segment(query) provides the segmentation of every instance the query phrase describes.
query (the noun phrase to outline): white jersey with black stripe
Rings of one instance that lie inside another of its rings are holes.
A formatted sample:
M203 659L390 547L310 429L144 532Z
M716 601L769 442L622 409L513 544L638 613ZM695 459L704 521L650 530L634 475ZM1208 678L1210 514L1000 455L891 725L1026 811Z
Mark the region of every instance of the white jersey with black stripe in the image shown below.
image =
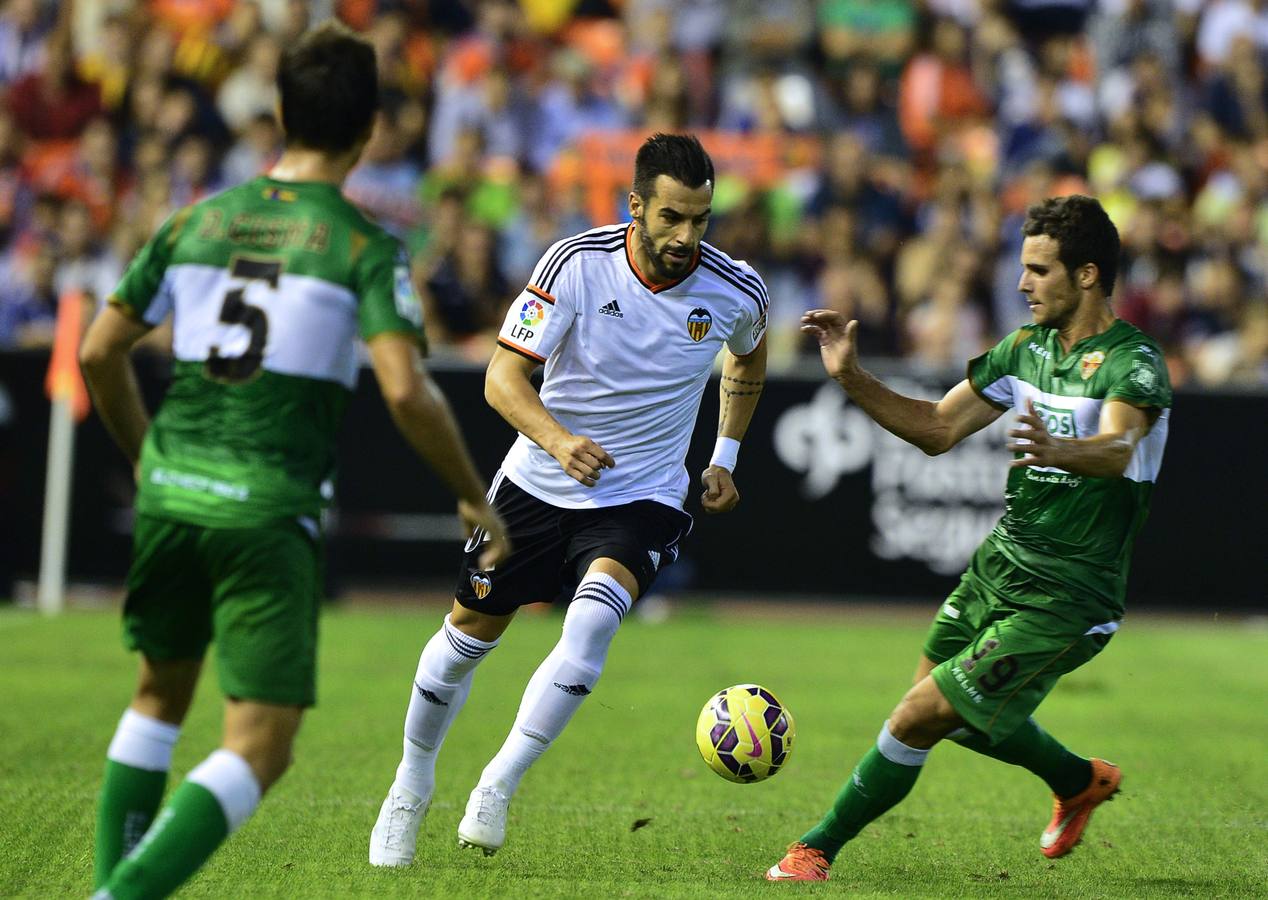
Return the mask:
M555 243L541 258L528 285L512 304L498 338L501 347L546 365L541 398L547 410L570 432L591 438L613 455L617 468L604 471L596 487L588 488L569 477L554 458L521 433L504 459L502 470L514 483L543 501L565 508L594 508L651 499L681 509L690 483L684 464L703 390L722 345L739 357L753 352L764 337L768 296L764 283L752 268L703 242L687 274L675 282L653 285L637 268L632 251L632 225L597 228Z

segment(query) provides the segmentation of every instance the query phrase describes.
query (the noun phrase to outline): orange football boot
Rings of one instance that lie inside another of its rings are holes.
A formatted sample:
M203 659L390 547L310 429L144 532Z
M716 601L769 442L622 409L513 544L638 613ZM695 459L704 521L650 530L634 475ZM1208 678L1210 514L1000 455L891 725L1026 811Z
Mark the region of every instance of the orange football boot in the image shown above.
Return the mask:
M783 859L765 872L765 879L773 881L825 881L829 879L830 864L821 850L809 846L801 842L794 842L789 847Z
M1079 843L1092 813L1101 803L1110 800L1119 792L1122 778L1121 771L1116 765L1093 757L1091 761L1093 775L1089 786L1077 795L1065 799L1054 797L1054 809L1053 818L1041 837L1040 844L1043 855L1049 858L1058 858L1068 853Z

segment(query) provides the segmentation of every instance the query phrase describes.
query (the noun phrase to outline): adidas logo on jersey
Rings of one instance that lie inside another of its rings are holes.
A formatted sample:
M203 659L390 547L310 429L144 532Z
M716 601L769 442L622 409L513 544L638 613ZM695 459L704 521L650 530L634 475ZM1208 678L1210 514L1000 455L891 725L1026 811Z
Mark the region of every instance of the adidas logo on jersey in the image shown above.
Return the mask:
M599 314L610 316L616 318L623 318L623 314L616 299L599 309Z

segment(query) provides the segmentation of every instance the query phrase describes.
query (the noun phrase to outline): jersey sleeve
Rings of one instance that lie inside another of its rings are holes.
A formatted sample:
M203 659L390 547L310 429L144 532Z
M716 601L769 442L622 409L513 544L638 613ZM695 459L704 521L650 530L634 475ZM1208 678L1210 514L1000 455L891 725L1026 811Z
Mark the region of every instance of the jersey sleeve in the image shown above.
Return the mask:
M353 285L359 299L358 321L360 335L365 341L380 334L392 332L405 334L416 339L425 352L427 346L422 304L411 281L409 261L404 247L395 239L382 233L365 248L353 272Z
M752 268L746 268L745 276L741 279L745 286L742 292L743 310L732 333L727 340L727 346L730 352L736 356L748 356L761 344L767 329L769 296L764 283Z
M1012 388L1006 376L1013 373L1016 347L1030 333L1025 329L1020 329L1010 334L985 353L970 360L967 365L967 378L973 390L987 402L1000 409L1009 409L1013 403Z
M172 309L172 298L164 286L164 278L173 254L173 248L192 211L191 206L177 212L167 219L132 259L110 298L111 303L121 308L132 317L152 326L161 323Z
M537 265L528 284L510 305L498 336L498 345L536 362L544 363L570 329L574 320L575 301L573 297L574 267L567 265L549 280L553 293L541 288L543 271L559 245L555 244L547 251Z
M1172 403L1172 391L1164 356L1158 348L1145 343L1139 343L1111 354L1111 382L1106 394L1106 400L1119 400L1141 408L1169 409Z

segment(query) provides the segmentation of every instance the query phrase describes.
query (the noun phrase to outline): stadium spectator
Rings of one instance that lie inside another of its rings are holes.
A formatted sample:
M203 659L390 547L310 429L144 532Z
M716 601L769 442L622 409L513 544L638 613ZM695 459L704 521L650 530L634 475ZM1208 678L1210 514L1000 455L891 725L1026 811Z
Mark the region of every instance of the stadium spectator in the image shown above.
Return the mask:
M485 358L492 352L490 347L505 312L507 291L511 288L499 265L496 236L489 226L477 220L468 219L463 224L450 249L427 275L422 295L429 322L434 324L439 338L455 345L476 361Z
M0 86L8 85L38 70L44 65L46 43L50 21L51 4L43 4L38 0L7 0L0 10Z
M730 4L715 0L530 5L494 0L470 4L298 3L294 0L78 4L63 28L46 0L7 0L0 9L0 104L18 128L7 137L0 121L0 254L22 242L37 194L87 201L99 233L112 233L116 219L142 232L187 195L249 179L277 154L270 76L276 51L313 20L337 13L362 28L376 47L388 107L397 109L395 138L352 179L353 191L418 253L415 271L435 270L431 221L447 190L458 190L464 214L492 227L511 267L527 233L575 233L579 208L593 225L619 206L612 179L646 131L698 129L735 164L718 192L716 225L741 244L749 235L726 221L728 203L751 212L752 256L768 275L775 342L814 292L825 261L813 242L829 206L847 207L857 247L840 265L869 254L889 296L910 305L932 297L905 284L913 269L895 264L900 246L925 246L939 222L929 203L948 181L969 183L977 212L963 214L963 231L984 255L979 269L989 274L988 331L1005 334L1025 311L1015 292L1015 218L1039 194L1095 192L1124 235L1131 314L1146 317L1160 293L1146 285L1159 271L1155 254L1136 245L1137 231L1162 234L1168 273L1178 265L1183 309L1160 312L1167 321L1195 321L1197 262L1221 251L1237 261L1247 285L1236 315L1265 290L1268 202L1268 3L1263 0L1017 0L1013 2L836 0ZM542 178L549 179L551 203L531 203ZM778 155L759 163L772 137ZM1195 349L1215 334L1188 338ZM190 168L221 175L191 177Z
M258 175L275 161L281 150L281 131L271 112L257 115L242 128L236 140L226 154L222 166L222 173L226 186L234 186Z
M352 201L375 217L378 223L394 235L402 238L419 225L422 215L417 194L417 185L422 173L421 168L407 153L412 132L408 125L411 108L403 98L394 104L387 102L376 118L374 131L358 165L349 176L345 185L346 194Z
M38 140L72 139L78 136L86 125L101 109L100 90L98 86L85 81L76 73L70 43L62 37L55 37L46 45L42 67L25 75L10 87L7 94L7 104L19 126L32 138Z
M51 234L31 235L25 246L5 259L0 270L0 348L18 348L51 345L57 310L57 296L55 282L57 275L57 253L55 241Z
M216 105L225 122L232 131L240 132L259 115L273 115L277 100L276 76L280 49L272 35L265 33L259 35L250 43L244 64L235 69L222 83L216 95Z
M69 198L61 207L57 232L59 240L54 288L54 294L59 297L70 291L78 291L95 304L105 302L122 274L122 267L102 244L101 236L95 229L91 211L83 201Z

